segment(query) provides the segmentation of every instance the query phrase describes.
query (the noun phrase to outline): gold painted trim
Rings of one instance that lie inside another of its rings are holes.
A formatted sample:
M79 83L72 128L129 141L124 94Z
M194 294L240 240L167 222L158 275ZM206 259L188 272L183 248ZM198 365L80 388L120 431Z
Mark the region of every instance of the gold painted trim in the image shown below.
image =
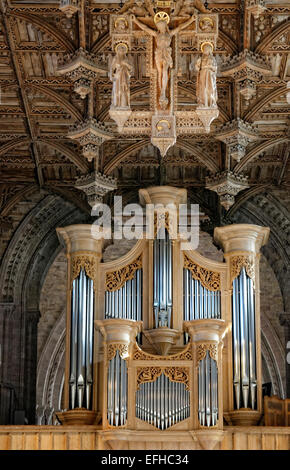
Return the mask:
M194 262L186 255L184 253L184 268L190 270L193 278L201 282L202 286L209 290L214 291L221 291L221 277L219 272L212 271L198 265Z
M105 286L105 290L111 292L115 291L123 287L126 281L133 279L134 275L137 270L142 268L142 253L136 260L124 267L116 271L107 272L106 275Z
M118 351L121 358L126 360L129 356L129 348L128 344L120 343L111 343L107 345L107 357L108 361L112 360L116 355L117 350Z
M143 360L154 361L159 360L157 361L166 360L185 360L189 361L193 359L192 353L191 350L191 342L189 342L185 349L179 353L171 355L163 356L157 355L153 355L144 351L136 344L134 348L133 356L133 360Z
M197 346L196 361L197 366L198 364L198 363L206 357L207 350L208 352L209 350L209 354L212 359L216 361L217 361L218 357L218 348L217 344L213 343L202 343Z
M168 377L171 382L185 383L186 390L189 390L189 368L185 367L160 367L153 366L147 367L137 368L137 390L139 390L141 384L144 383L154 382L163 372L166 377Z
M78 277L82 268L84 268L87 276L94 281L94 286L96 286L97 274L97 264L98 256L92 252L86 251L80 251L71 255L71 282Z
M244 267L248 276L253 280L253 281L255 285L255 259L253 255L237 255L239 256L234 256L230 258L231 283L231 286L233 281L238 275L239 275L242 268Z

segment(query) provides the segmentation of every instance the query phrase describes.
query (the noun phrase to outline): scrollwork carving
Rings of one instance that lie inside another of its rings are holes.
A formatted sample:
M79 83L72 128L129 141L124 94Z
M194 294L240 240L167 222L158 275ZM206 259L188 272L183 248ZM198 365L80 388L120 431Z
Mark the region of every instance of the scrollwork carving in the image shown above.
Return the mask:
M80 273L81 269L85 269L86 275L94 281L94 286L96 286L97 268L97 256L91 252L79 252L75 254L72 254L71 261L71 279L72 281L77 278Z
M121 358L123 359L127 359L129 355L129 347L127 344L121 343L109 343L107 347L107 355L108 361L112 360L115 356L117 351L118 351Z
M137 368L137 390L142 383L154 382L162 373L169 378L170 381L175 382L184 383L187 391L189 388L189 369L182 367L159 367L153 366L151 367Z
M106 273L106 280L105 289L110 292L115 291L119 289L124 285L126 281L133 279L136 271L137 270L142 268L142 255L140 255L135 261L124 267L116 271Z
M238 256L231 257L230 264L231 262L231 268L230 266L231 274L231 285L233 281L238 275L239 275L242 268L244 267L248 276L253 280L254 283L255 279L255 260L253 255L236 255Z
M184 268L190 270L193 278L200 281L203 287L207 289L212 291L216 291L221 290L221 277L219 272L211 271L196 264L185 255L184 256Z
M139 360L154 361L159 360L157 361L164 360L185 360L189 361L193 359L191 349L191 343L188 343L187 347L184 350L179 353L173 355L167 356L165 356L153 355L143 351L136 345L134 351L133 356L133 360Z
M209 351L209 354L212 359L216 361L217 361L218 357L218 348L217 344L213 343L202 343L197 346L196 360L197 364L198 365L200 361L204 359L206 356L207 351Z

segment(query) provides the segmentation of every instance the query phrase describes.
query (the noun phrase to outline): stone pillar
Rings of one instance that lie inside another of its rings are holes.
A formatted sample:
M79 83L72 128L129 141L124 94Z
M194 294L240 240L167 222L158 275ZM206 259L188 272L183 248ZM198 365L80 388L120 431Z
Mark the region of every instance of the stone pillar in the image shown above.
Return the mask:
M96 367L92 350L94 346L94 317L96 310L97 294L96 296L100 260L101 258L103 241L95 231L95 226L80 224L57 229L57 233L60 240L66 247L68 266L66 335L65 381L64 388L64 401L65 411L56 415L62 424L94 424L97 418L96 381Z
M285 340L285 344L286 348L285 353L286 359L285 363L286 371L286 385L285 389L286 393L286 398L290 398L290 314L288 313L281 313L279 317L280 323L284 328Z
M262 415L262 391L260 317L259 253L262 246L267 243L270 232L269 228L246 224L234 224L229 226L215 228L214 239L223 249L226 262L228 266L229 274L228 278L229 282L228 289L231 293L232 299L232 339L228 357L233 363L232 379L229 384L230 408L224 415L230 424L253 425L258 423Z
M40 312L38 311L28 311L24 313L25 323L25 352L24 375L24 397L25 413L29 424L35 424L36 420L36 384L37 362L37 327L40 316Z

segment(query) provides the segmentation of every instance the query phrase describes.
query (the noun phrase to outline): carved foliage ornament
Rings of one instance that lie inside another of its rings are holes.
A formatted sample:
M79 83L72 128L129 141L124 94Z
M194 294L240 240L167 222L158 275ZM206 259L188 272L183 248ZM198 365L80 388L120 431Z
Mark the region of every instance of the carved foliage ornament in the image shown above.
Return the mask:
M248 276L253 280L254 283L255 279L255 260L253 255L237 255L239 256L235 256L231 257L230 261L231 265L230 270L231 268L231 285L233 281L238 275L239 275L242 268L244 267Z
M155 239L159 230L160 229L164 227L168 232L171 239L176 239L177 237L177 211L173 212L165 211L161 209L162 210L156 210L154 213L154 235Z
M196 264L185 255L184 256L184 268L190 270L193 278L201 282L202 286L209 290L214 291L221 290L221 282L220 273L218 272L211 271Z
M187 391L189 388L189 369L184 367L159 367L154 366L150 367L137 368L137 390L142 383L154 382L163 372L166 377L168 377L170 381L175 382L184 383Z
M126 281L133 279L136 271L137 270L142 268L142 255L139 256L135 261L124 267L116 271L106 273L106 280L105 289L110 292L115 291L119 289L124 285Z
M133 360L144 360L148 361L165 360L185 360L189 361L193 359L191 349L191 343L188 343L188 344L184 350L179 353L173 355L167 356L161 356L153 355L143 351L136 344L133 355Z
M72 281L78 277L80 273L81 269L85 269L86 275L94 281L94 286L96 286L97 268L97 256L91 252L81 252L72 255L71 260L71 279Z
M108 361L112 360L115 356L117 351L118 351L121 358L123 359L127 359L129 355L129 348L128 344L120 343L109 343L107 347L107 355Z
M213 344L206 343L202 343L197 346L197 359L196 357L197 364L206 357L207 350L208 352L209 350L209 354L212 359L216 361L217 361L218 353L218 348L217 344L213 343Z

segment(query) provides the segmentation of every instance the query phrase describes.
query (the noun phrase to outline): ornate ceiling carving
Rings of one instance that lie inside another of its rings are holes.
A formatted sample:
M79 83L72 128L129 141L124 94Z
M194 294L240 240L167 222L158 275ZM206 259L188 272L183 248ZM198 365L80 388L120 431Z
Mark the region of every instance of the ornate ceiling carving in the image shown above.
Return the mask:
M137 188L141 186L162 183L184 186L193 191L206 187L206 177L217 175L224 171L232 171L238 176L247 176L250 188L242 191L241 196L267 188L285 189L289 184L289 123L290 109L287 100L287 84L290 79L290 8L287 2L273 3L266 1L264 11L259 13L255 2L247 2L243 15L235 2L210 4L211 13L219 16L219 32L215 53L218 69L217 81L219 117L213 121L209 135L181 135L163 160L144 135L117 135L115 122L109 116L112 88L112 83L107 75L100 74L94 84L93 105L74 92L74 83L56 70L67 54L73 54L81 47L92 53L103 67L107 67L112 48L109 32L110 17L119 11L119 4L88 0L84 1L85 21L81 22L77 12L68 18L58 7L58 2L25 2L13 0L3 2L0 33L0 83L1 89L0 112L0 155L1 183L7 198L12 185L24 191L32 185L76 191L74 187L76 179L95 170L117 178L118 187ZM70 140L67 135L71 126L86 119L89 111L114 134L113 139L101 145L98 169L84 158L78 143ZM181 40L182 57L179 64L177 89L178 93L177 110L190 110L196 99L196 74L194 65L199 53L195 40L184 35ZM130 55L134 65L131 80L131 109L149 111L150 81L146 74L146 42L144 36L136 34L132 39ZM235 136L236 144L229 137L222 141L218 139L224 126L239 119L251 125L256 139ZM251 96L251 80L255 87L255 93ZM229 76L226 72L229 67L233 69ZM237 154L241 161L235 160Z

